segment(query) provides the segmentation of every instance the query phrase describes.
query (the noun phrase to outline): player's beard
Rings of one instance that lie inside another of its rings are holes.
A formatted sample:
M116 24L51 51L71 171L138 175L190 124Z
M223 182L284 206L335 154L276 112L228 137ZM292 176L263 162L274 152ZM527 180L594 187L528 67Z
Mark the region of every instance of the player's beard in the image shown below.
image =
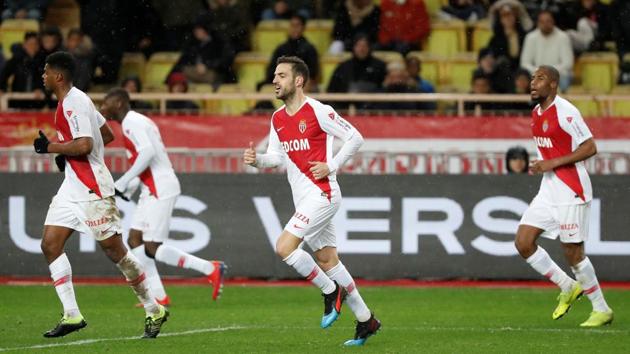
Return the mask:
M296 89L294 85L285 89L281 89L277 95L276 94L276 98L281 100L284 101L294 96L296 91Z

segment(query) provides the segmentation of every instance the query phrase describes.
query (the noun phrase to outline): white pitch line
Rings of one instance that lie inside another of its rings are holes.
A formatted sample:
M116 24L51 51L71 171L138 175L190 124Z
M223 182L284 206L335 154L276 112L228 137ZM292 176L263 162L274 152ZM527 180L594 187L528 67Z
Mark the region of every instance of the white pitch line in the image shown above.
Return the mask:
M0 348L0 352L11 351L35 349L43 349L57 347L74 346L91 344L112 341L121 341L140 340L141 338L137 336L132 337L102 338L87 339L63 343L54 343L20 347ZM229 326L227 327L220 327L200 329L177 332L169 332L160 334L159 337L167 337L182 336L192 334L215 332L220 332L232 330L237 330L253 328L255 327L233 326Z

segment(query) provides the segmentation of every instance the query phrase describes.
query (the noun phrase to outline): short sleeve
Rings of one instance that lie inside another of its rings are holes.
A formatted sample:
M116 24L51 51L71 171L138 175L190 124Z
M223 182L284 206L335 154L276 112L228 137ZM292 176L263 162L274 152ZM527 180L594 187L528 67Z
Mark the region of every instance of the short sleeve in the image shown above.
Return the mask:
M559 121L562 129L572 136L573 140L579 145L588 139L592 138L592 134L578 110L573 110L559 116Z
M123 128L124 133L129 139L133 144L136 150L139 151L145 148L152 146L151 141L146 131L145 127L139 124L127 123ZM127 122L125 120L123 123Z
M343 118L329 105L322 105L316 109L316 114L319 124L323 131L344 141L348 141L355 134L356 130L350 123Z
M90 120L89 111L84 103L77 99L73 98L67 98L63 103L63 114L67 121L73 138L74 139L82 137L94 137L92 129L92 125Z
M100 128L101 127L106 123L106 119L104 117L100 112L96 111L97 122L97 126Z

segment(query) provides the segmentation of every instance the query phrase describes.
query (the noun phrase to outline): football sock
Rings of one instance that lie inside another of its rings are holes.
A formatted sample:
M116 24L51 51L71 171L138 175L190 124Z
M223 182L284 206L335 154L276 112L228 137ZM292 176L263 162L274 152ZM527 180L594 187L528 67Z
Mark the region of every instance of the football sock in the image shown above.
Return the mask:
M329 278L335 281L346 290L348 294L346 302L355 315L355 316L359 322L364 322L370 319L371 315L371 312L366 305L359 292L352 277L343 264L340 262L334 267L326 272Z
M335 291L336 287L334 283L326 274L315 262L309 254L300 248L295 249L288 257L283 260L285 263L292 267L301 275L305 277L321 290L325 294L329 294Z
M572 270L578 280L582 285L584 292L592 303L593 309L595 311L602 312L606 312L611 310L605 301L604 296L597 279L594 268L588 257L585 257L582 261L572 268Z
M528 264L538 272L560 287L563 292L570 292L576 281L570 277L554 262L546 251L542 247L538 246L536 252L528 258L526 260Z
M163 244L159 246L155 255L155 259L166 264L182 268L195 270L209 276L214 270L214 265L209 261L200 258L182 251L174 247Z
M142 265L135 256L131 252L127 252L127 254L116 264L125 277L127 281L132 288L139 300L143 305L147 315L157 315L160 313L160 309L154 297L150 292Z
M131 251L141 263L144 267L147 282L149 286L151 292L156 299L163 300L166 296L165 290L161 280L154 260L146 255L145 251L145 247L146 246L142 245L135 248L131 249Z
M65 253L63 253L50 264L49 267L54 286L58 296L62 303L64 311L64 316L70 318L81 316L76 300L72 282L72 272L70 263Z

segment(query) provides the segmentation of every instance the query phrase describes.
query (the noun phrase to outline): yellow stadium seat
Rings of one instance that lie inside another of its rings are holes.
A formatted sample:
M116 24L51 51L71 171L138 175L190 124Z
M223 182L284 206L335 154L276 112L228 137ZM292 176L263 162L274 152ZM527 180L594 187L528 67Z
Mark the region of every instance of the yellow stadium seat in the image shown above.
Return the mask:
M327 52L330 45L332 41L332 31L334 24L333 20L309 20L307 23L304 35L310 43L314 45L317 50L318 54L321 56ZM285 36L286 39L286 33Z
M320 63L321 69L321 75L320 86L322 91L326 91L332 75L339 64L344 61L349 60L353 55L349 52L345 52L339 55L327 55L322 58Z
M79 28L81 27L80 14L80 6L73 0L55 0L48 8L46 14L45 24L49 26L56 26L63 29Z
M0 40L2 44L5 58L8 59L12 56L11 47L14 43L23 43L25 33L30 31L39 32L39 24L37 20L23 19L8 19L3 21L0 27Z
M579 110L583 117L587 118L592 117L598 117L602 116L602 111L600 106L600 102L596 101L591 97L579 98L569 97L570 102ZM571 95L587 95L592 93L584 87L580 86L570 86L566 94L570 96Z
M119 73L119 79L123 80L124 79L131 76L135 76L139 78L142 83L146 62L145 56L141 53L135 53L127 52L129 53L124 53L121 61L121 65Z
M188 84L188 92L195 93L212 93L215 91L213 86L211 84L193 83ZM216 111L219 104L217 100L195 100L194 102L206 113L208 113Z
M179 59L180 55L180 52L155 52L149 59L145 66L143 85L150 91L156 88L162 88L168 75Z
M479 21L474 24L473 29L471 41L471 50L478 53L480 49L485 48L488 44L493 35L493 32L489 21L483 20L484 21Z
M431 33L423 46L423 50L429 53L446 57L451 57L458 53L466 50L466 29L464 21L450 21L448 22L436 22L431 24Z
M612 106L612 110L611 115L615 117L619 117L630 118L630 100L626 99L622 100L617 100L613 101ZM612 91L612 95L621 95L630 96L630 85L621 85L615 87Z
M603 52L598 52L594 53L585 53L581 55L577 61L574 69L577 79L586 90L599 93L609 93L615 85L618 72L618 58L615 53Z
M287 40L288 34L289 20L264 20L259 22L252 37L253 41L252 46L254 51L260 52L270 56L278 46Z
M444 78L443 82L446 82L448 86L459 92L469 92L471 88L472 73L477 67L477 54L473 52L469 52L467 53L460 53L455 57L444 62Z
M239 115L249 111L253 108L253 101L246 99L235 99L233 100L221 100L214 102L218 102L218 104L215 111L208 112L223 115ZM253 92L236 84L224 84L218 87L217 93L242 93Z
M373 51L372 54L374 57L383 61L386 63L395 62L404 62L404 58L403 57L399 52L391 51Z
M436 89L443 84L440 80L440 76L442 71L441 66L444 61L444 57L436 56L423 52L418 51L414 51L407 54L411 56L418 58L421 63L421 77L426 80L430 82L434 85Z
M448 0L424 0L428 12L430 16L434 18L438 16L437 15L442 6L446 5L448 2Z
M266 71L270 57L270 55L254 52L241 52L236 56L234 64L239 84L243 87L253 90L255 90L257 84L265 79Z
M259 93L268 93L271 101L275 109L276 109L280 108L283 104L284 103L280 100L274 98L275 90L275 86L272 84L265 84L260 88Z

